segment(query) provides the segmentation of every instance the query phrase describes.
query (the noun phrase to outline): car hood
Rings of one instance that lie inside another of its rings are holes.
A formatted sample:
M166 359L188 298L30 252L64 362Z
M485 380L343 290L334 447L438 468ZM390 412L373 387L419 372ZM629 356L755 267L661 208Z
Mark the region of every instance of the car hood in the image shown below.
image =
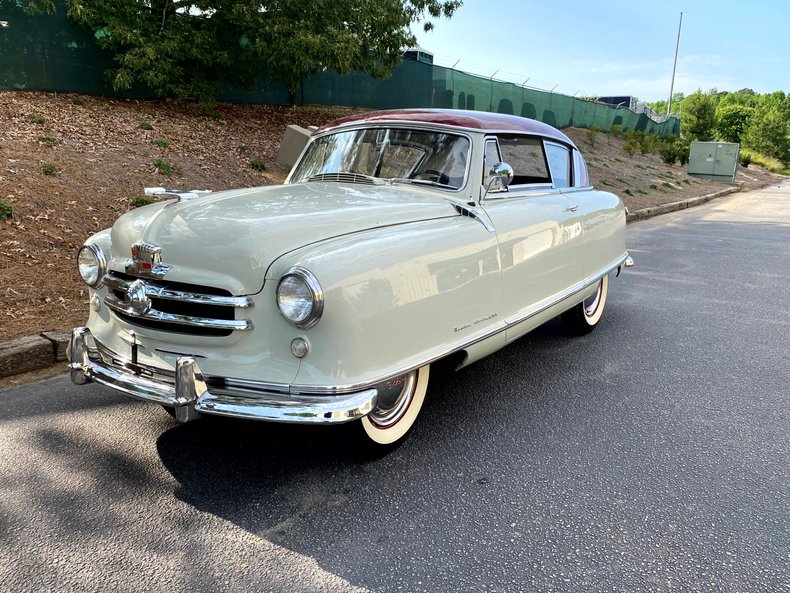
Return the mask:
M298 184L219 192L183 201L171 201L138 208L121 216L112 227L112 268L123 272L125 262L130 258L132 244L141 241L159 246L163 263L172 266L165 276L166 280L224 288L235 294L253 294L261 290L267 269L274 260L286 253L306 245L339 236L380 227L458 215L451 202L437 195L435 191L412 186L377 186L312 182Z

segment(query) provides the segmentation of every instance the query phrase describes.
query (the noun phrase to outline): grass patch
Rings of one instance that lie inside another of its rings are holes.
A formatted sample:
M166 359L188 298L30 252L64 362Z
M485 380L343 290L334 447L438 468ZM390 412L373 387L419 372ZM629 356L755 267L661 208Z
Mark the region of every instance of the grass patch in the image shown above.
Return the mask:
M605 186L611 186L612 184L607 181L605 179L601 181L601 184Z
M167 149L169 146L169 141L166 139L162 138L158 138L158 139L153 140L153 144L162 149Z
M742 162L748 160L748 164L755 164L768 170L775 173L782 173L788 169L786 167L782 162L775 158L761 154L745 148L741 148L739 160Z
M28 118L31 123L38 124L44 124L46 120L47 119L43 116L39 114L33 113L34 114L30 114Z
M246 152L247 148L247 145L243 143L241 143L237 146L237 150L240 152Z
M149 131L154 129L152 125L152 124L147 121L142 121L138 124L138 128L145 130L149 130Z
M635 190L637 194L647 195L648 193L648 192L640 188Z
M173 164L164 159L156 158L153 163L158 172L168 177L173 176L175 172L175 168Z
M58 142L58 140L56 137L49 135L41 135L43 136L39 136L38 140L41 142L47 143L54 144Z
M155 201L153 197L146 195L137 195L132 198L131 202L132 206L136 208L154 203Z
M254 159L249 162L249 166L254 170L261 172L264 172L266 169L266 164L264 160L258 159Z
M629 189L625 189L623 193L624 193L630 196L633 196L633 194L631 190Z
M661 184L663 187L674 190L678 190L679 188L673 184L668 182L665 182Z
M0 220L4 220L10 218L13 214L13 205L6 201L0 199Z
M83 99L79 97L75 97L71 101L73 105L80 106L84 105L84 101Z
M49 176L57 177L59 174L59 169L56 164L47 162L49 163L43 163L41 169L43 174Z
M659 189L657 188L659 187L655 184L650 184L650 189L655 190Z

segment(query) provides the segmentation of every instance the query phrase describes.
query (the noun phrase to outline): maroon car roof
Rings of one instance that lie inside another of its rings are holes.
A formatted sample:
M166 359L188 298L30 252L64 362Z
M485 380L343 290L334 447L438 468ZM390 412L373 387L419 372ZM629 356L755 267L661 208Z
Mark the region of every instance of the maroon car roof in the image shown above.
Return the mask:
M401 123L415 122L420 123L448 125L466 129L474 129L484 131L527 133L552 138L573 146L573 142L564 134L550 125L534 120L507 114L462 110L440 109L403 109L369 112L351 116L332 121L319 128L318 132L323 132L335 127L358 123L382 123L386 122Z

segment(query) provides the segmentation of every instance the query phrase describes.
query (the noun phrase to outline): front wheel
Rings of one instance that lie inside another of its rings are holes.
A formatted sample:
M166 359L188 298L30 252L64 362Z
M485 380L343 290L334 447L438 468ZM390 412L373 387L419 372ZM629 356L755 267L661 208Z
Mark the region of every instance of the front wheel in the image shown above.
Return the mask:
M389 381L379 387L379 393L376 408L369 414L360 420L361 430L361 435L367 444L382 449L396 445L405 437L414 424L423 404L428 385L430 370L430 366L426 365L403 376Z
M567 330L571 333L577 335L583 335L589 333L595 328L602 316L606 303L608 292L609 276L605 275L600 280L596 292L586 299L561 315L561 318Z

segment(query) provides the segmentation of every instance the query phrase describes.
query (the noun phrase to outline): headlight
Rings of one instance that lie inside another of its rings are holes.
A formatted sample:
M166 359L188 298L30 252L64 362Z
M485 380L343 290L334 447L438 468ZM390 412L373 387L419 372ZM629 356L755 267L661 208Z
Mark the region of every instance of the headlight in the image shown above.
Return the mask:
M107 266L106 259L102 251L96 244L89 243L82 246L78 253L78 266L80 275L85 283L92 288L98 288L102 283L107 270Z
M308 329L314 326L320 320L323 310L323 293L317 279L306 269L299 267L293 267L280 279L277 289L277 304L281 313L290 323L302 329Z

